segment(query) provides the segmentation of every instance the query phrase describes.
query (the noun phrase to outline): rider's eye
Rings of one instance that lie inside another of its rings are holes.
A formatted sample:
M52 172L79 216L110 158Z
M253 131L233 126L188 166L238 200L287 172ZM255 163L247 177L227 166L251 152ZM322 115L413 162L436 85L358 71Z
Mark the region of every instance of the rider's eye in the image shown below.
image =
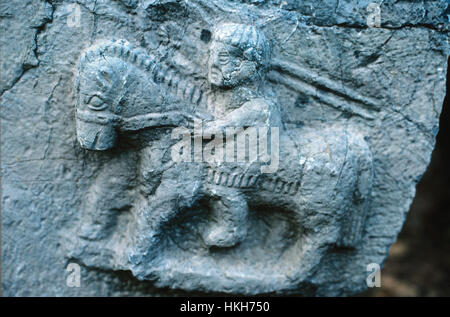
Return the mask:
M91 97L88 103L89 108L93 110L101 110L105 109L107 105L102 99L95 95Z
M228 52L223 51L219 53L219 62L222 64L227 64L229 60L229 56Z

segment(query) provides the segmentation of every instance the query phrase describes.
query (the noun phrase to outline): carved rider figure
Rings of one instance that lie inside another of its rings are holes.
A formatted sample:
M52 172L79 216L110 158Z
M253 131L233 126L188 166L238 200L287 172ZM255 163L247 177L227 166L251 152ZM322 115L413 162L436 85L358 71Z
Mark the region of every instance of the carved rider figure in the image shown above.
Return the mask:
M208 64L208 78L211 88L211 94L208 100L208 109L213 114L215 119L204 126L203 135L213 135L217 137L236 135L236 142L245 142L245 129L266 127L269 134L271 127L281 128L280 112L277 104L264 95L265 75L270 59L270 45L263 33L253 26L244 24L226 23L217 26L213 35ZM211 208L217 221L207 231L204 235L204 240L207 245L218 247L231 247L238 243L245 237L248 223L247 216L248 212L247 199L242 191L255 189L261 174L261 156L257 155L252 161L238 161L239 154L234 155L234 140L232 140L233 150L226 153L226 162L220 159L216 162L205 162L208 166L205 189L211 203ZM255 149L246 149L245 144L238 144L238 151L256 151L256 144L248 144Z

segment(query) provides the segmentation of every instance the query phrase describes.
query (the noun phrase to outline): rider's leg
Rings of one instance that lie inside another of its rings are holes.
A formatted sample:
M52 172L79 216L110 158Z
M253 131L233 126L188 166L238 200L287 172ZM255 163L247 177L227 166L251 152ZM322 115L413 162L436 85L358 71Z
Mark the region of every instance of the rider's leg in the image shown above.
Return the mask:
M219 186L214 185L210 185L209 194L211 198L210 202L210 206L212 214L212 220L210 225L204 234L204 240L207 245L211 247L231 247L237 244L243 240L247 233L248 219L248 208L246 200L243 194L238 189Z

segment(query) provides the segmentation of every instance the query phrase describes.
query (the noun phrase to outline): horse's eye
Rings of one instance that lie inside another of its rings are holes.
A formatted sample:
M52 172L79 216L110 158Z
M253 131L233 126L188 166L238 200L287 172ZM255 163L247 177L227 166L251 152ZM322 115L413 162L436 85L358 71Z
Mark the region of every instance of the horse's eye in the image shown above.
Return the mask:
M88 103L88 107L93 110L95 110L97 111L105 109L107 106L107 104L99 97L95 95L91 97Z

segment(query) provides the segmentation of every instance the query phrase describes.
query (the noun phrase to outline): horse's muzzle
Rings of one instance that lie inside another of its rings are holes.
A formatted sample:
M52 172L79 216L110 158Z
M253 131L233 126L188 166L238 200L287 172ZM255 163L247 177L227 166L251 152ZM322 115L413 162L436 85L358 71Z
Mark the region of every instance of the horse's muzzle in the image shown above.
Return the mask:
M76 116L76 121L77 139L82 147L89 150L96 150L103 151L112 148L115 144L117 134L115 127L114 120L106 116L78 110Z

